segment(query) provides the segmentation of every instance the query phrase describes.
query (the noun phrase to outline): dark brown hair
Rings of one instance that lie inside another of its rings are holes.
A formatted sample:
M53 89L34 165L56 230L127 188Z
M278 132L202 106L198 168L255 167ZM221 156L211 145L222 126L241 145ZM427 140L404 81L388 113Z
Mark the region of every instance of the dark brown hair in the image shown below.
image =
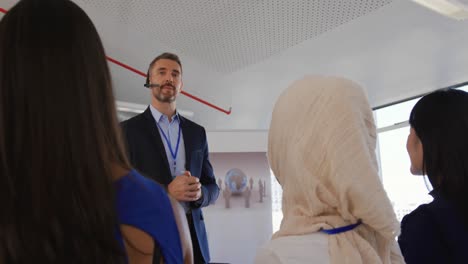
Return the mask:
M88 16L70 0L24 0L17 3L0 21L0 253L0 263L124 263L123 250L115 238L118 227L114 198L112 166L117 165L123 168L129 168L120 138L109 71L101 41L95 28Z

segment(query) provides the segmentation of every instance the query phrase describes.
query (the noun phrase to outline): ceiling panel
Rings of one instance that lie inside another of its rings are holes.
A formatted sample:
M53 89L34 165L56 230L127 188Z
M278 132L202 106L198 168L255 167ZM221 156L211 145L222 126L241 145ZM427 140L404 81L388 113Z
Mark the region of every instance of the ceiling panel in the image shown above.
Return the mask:
M128 25L135 30L152 38L156 41L181 52L185 55L192 57L201 63L217 71L229 73L261 61L269 57L306 40L313 38L323 33L389 4L392 0L329 0L325 1L315 0L262 0L198 0L194 1L180 0L76 0L76 2L88 9L92 8L120 24Z

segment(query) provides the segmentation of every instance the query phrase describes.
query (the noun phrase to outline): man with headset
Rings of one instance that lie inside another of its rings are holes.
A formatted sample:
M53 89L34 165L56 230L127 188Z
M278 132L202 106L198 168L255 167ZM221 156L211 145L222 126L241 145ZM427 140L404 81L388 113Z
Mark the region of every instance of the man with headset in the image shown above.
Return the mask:
M182 78L182 65L177 55L170 53L164 53L154 58L149 67L145 86L150 89L152 94L151 105L142 113L122 123L124 134L127 144L130 159L133 166L142 173L165 186L169 194L181 203L186 212L192 240L195 263L209 263L210 257L207 236L201 208L215 202L219 194L219 189L216 183L212 166L209 160L208 148L205 129L201 126L181 116L176 109L176 98L180 92L183 85Z

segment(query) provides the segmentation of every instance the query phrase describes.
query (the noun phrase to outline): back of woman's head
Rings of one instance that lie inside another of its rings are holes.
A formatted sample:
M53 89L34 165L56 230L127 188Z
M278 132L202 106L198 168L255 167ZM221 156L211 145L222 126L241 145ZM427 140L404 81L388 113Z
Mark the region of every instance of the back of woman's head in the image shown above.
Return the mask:
M280 97L276 103L273 113L269 137L269 158L272 166L277 163L296 163L291 167L304 166L308 167L316 172L322 169L319 165L325 163L338 167L343 167L354 164L349 160L340 160L349 153L349 146L358 146L360 152L366 156L366 162L370 166L377 168L375 153L376 133L371 109L362 88L353 82L343 78L315 76L308 76L293 83ZM313 177L332 177L321 173L313 173ZM294 159L287 158L296 155L299 159ZM352 152L350 156L356 156ZM289 177L288 172L284 176Z
M113 194L111 164L117 164L126 168L127 164L120 139L109 72L101 41L92 22L76 4L67 0L23 0L11 9L0 22L0 209L0 263L119 263L122 253L114 237L117 226Z
M423 97L414 107L410 115L409 122L411 126L415 131L423 146L423 171L428 177L432 185L441 195L455 203L463 214L466 220L468 220L468 208L467 204L468 198L468 93L461 90L449 89L437 91Z
M371 109L363 89L353 82L342 78L315 76L308 76L293 83L282 94L275 105L269 130L268 147L268 158L273 172L283 188L283 219L280 230L275 236L304 234L317 231L321 228L330 228L354 223L361 219L366 226L377 233L387 241L393 240L398 231L398 224L390 202L379 179L375 152L376 142L376 130ZM362 235L371 241L370 235Z

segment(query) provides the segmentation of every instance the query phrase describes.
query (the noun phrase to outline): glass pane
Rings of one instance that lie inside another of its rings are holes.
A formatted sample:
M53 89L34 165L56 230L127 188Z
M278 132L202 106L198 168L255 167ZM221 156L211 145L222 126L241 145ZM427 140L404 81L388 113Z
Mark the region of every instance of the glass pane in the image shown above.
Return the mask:
M428 195L430 184L426 182L423 176L415 176L411 174L409 170L410 166L410 161L406 149L406 141L409 131L409 127L405 127L380 133L379 134L380 162L384 187L394 207L396 213L399 220L414 209L421 204L432 201L432 197Z
M397 124L408 120L411 110L420 98L419 98L401 103L380 109L374 111L375 115L376 123L377 128L381 128Z
M282 210L282 189L276 178L271 170L270 171L271 179L272 201L271 199L272 205L272 228L273 233L279 230L280 225L283 217Z
M410 112L414 106L421 97L414 99L404 102L393 105L383 108L374 111L374 115L376 122L377 128L381 128L390 126L404 122L408 120ZM468 85L457 88L468 92Z
M468 92L468 85L460 87L458 89Z

